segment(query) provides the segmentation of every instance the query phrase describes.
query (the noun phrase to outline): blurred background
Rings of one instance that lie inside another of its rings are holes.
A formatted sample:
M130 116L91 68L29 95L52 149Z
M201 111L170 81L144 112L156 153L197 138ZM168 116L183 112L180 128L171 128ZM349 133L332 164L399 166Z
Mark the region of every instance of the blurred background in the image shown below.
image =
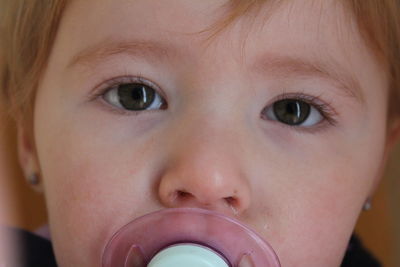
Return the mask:
M398 145L395 150L388 164L385 176L373 200L372 210L362 213L355 231L359 234L365 246L382 262L384 267L400 267L400 261L400 158L400 145ZM27 184L19 167L17 161L17 153L15 149L16 143L16 131L15 126L10 119L5 116L0 107L0 225L12 226L34 231L46 222L46 212L45 203L42 195L33 191Z

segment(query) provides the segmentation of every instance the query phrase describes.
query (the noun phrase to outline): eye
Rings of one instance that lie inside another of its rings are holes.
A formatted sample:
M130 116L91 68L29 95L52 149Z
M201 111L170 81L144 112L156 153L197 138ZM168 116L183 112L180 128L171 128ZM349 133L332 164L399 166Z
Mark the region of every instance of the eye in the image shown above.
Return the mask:
M138 82L133 83L129 83L121 84L114 86L107 90L105 94L103 95L103 99L113 106L123 109L132 111L136 111L158 109L166 109L166 102L151 86Z
M324 119L324 115L315 107L311 104L299 99L284 99L277 101L263 111L266 117L271 120L275 120L280 122L291 126L295 126L310 127L318 124ZM320 109L322 105L318 105Z

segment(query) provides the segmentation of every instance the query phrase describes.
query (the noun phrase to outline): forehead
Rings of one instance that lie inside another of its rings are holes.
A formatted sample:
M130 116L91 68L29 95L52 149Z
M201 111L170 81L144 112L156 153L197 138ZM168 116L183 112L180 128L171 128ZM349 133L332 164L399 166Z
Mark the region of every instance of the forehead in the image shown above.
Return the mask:
M299 63L291 66L283 64L283 68L296 69L303 63L310 63L305 67L316 66L316 72L324 66L323 72L329 69L338 75L344 74L347 85L361 100L365 84L371 84L371 72L379 81L386 80L386 75L366 46L351 15L337 0L305 0L279 1L280 5L267 2L262 8L248 13L240 17L213 39L211 43L206 41L212 32L204 30L223 18L227 11L227 1L203 0L196 1L174 0L167 1L163 0L75 0L67 9L61 24L59 37L56 44L63 52L61 65L69 66L79 59L85 59L85 54L94 56L92 64L109 44L118 50L110 49L111 55L124 48L130 42L140 43L142 47L159 46L157 57L167 51L175 55L174 60L190 62L193 64L204 59L206 55L214 54L214 64L219 61L226 65L228 57L244 65L256 61L263 53L269 60L269 66L281 62L283 58L295 59L291 62Z
M206 39L211 32L205 30L228 14L231 1L221 0L186 1L182 0L85 0L75 0L70 4L64 17L64 21L75 34L80 37L85 34L88 38L80 39L79 45L84 46L100 40L105 41L104 37L111 39L121 39L138 36L144 39L176 39L196 42ZM216 40L225 40L229 33L241 33L243 38L228 38L231 44L236 41L240 43L251 31L257 35L257 42L250 43L268 48L275 45L281 47L284 41L286 44L284 48L294 47L300 50L299 44L308 45L313 44L313 48L327 45L336 39L343 45L358 39L358 30L339 0L292 0L290 1L259 1L265 3L260 10L254 5L255 9L245 13L217 36ZM187 44L182 44L182 50Z

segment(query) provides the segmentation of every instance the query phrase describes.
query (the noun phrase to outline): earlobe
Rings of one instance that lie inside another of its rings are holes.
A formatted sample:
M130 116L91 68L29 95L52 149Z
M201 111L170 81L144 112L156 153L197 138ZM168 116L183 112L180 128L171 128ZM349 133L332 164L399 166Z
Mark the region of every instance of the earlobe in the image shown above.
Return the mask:
M18 157L19 163L23 171L25 178L30 185L37 191L41 192L42 190L40 179L40 168L38 162L37 156L36 149L32 132L26 127L20 123L18 123L17 128L17 147Z

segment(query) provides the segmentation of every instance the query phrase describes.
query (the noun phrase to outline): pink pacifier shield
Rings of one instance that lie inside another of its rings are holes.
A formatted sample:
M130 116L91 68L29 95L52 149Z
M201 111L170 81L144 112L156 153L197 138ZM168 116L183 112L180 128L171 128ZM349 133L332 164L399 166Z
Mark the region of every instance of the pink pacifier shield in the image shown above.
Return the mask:
M248 255L255 267L281 267L278 258L270 245L254 232L236 220L215 212L207 210L194 208L177 208L175 209L167 209L148 214L136 219L123 227L113 236L105 248L103 255L103 267L145 267L157 253L167 247L178 244L185 243L197 244L209 248L222 256L229 266L233 267L237 267L240 261L244 255Z

